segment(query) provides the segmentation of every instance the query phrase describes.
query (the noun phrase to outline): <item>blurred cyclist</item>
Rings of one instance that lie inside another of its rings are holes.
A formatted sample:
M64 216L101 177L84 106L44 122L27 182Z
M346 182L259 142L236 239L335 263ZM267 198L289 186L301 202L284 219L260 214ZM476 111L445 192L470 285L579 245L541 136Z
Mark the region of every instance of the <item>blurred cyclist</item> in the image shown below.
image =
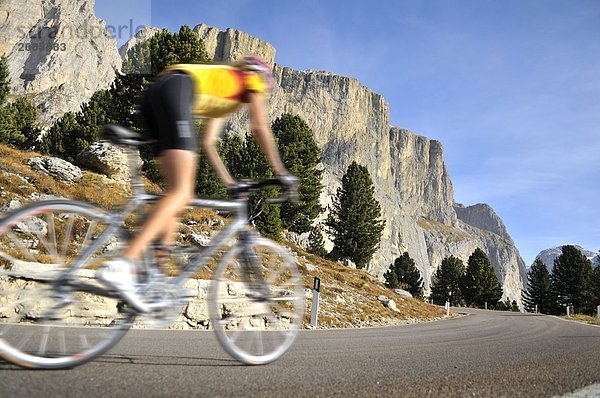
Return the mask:
M288 190L296 190L299 180L291 176L281 161L272 132L268 124L265 106L267 97L274 84L272 69L258 57L246 57L241 62L231 65L207 64L181 64L168 67L159 79L148 88L141 105L141 113L151 136L159 142L158 158L168 185L166 194L158 203L140 231L133 239L120 257L106 263L99 271L98 275L101 280L119 291L126 302L140 312L148 312L148 306L135 290L137 278L135 261L139 260L148 244L156 240L169 245L173 243L180 213L194 196L195 178L197 166L197 142L192 116L205 117L202 138L202 149L212 167L231 193L241 188L227 170L216 149L215 144L221 132L223 118L241 108L244 103L248 106L253 134L279 179Z

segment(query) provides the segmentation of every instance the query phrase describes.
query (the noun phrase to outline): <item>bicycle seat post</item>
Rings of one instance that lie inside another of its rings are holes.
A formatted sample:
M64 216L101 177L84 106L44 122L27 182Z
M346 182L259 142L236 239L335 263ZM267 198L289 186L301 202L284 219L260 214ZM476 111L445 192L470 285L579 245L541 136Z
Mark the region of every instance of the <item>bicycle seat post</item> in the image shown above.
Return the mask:
M131 187L134 197L145 193L145 187L142 180L141 175L141 165L137 160L137 156L140 152L135 148L131 147L127 147L126 150L130 175Z

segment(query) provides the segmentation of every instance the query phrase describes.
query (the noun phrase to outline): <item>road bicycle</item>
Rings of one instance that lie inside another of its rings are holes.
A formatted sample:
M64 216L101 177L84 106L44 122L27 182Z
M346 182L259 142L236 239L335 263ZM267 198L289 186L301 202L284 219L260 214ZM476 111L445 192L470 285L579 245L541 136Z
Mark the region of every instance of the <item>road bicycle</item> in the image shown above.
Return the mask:
M135 157L139 146L148 142L142 135L119 126L107 126L103 137L127 150L130 163L132 198L120 209L105 211L88 203L70 200L52 200L28 204L9 213L0 222L0 357L23 367L53 369L74 367L98 357L117 343L134 323L138 313L124 303L119 294L95 278L96 270L105 262L119 253L131 233L126 226L131 218L143 218L145 208L159 200L161 196L146 193ZM229 200L195 199L189 204L190 208L206 208L224 212L229 222L213 237L209 246L202 248L187 245L175 246L173 252L181 264L179 275L171 276L156 262L158 245L152 245L145 253L140 274L140 294L148 300L152 312L143 316L164 326L174 319L190 297L198 294L184 289L183 285L208 263L213 261L214 272L208 288L207 302L210 324L223 348L234 358L246 364L267 364L282 356L293 343L304 318L304 290L298 268L289 250L261 236L249 226L257 215L250 212L250 197L266 186L282 186L278 179L246 182L237 197ZM288 198L283 194L271 202L280 202Z

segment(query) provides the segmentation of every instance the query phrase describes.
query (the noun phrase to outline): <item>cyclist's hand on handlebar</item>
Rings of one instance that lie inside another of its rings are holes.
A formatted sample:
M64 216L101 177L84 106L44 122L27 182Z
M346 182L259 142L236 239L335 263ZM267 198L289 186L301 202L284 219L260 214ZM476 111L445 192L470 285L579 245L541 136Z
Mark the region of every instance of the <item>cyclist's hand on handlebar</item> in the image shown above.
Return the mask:
M287 175L279 175L277 178L281 184L284 188L286 196L288 197L291 202L297 203L299 199L298 189L301 181L298 177L289 174Z
M248 189L250 186L249 182L244 180L240 180L235 182L235 184L227 187L228 195L235 198L240 197L241 194L244 193L248 192Z

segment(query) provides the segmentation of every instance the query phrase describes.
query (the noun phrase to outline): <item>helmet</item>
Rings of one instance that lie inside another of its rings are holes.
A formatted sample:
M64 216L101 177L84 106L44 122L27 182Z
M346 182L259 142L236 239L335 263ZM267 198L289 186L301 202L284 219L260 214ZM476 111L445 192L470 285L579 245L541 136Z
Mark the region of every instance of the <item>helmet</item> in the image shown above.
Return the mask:
M261 77L269 91L273 88L274 83L274 79L272 69L264 60L258 57L254 56L248 56L243 58L243 64L246 70L252 72L257 73Z

